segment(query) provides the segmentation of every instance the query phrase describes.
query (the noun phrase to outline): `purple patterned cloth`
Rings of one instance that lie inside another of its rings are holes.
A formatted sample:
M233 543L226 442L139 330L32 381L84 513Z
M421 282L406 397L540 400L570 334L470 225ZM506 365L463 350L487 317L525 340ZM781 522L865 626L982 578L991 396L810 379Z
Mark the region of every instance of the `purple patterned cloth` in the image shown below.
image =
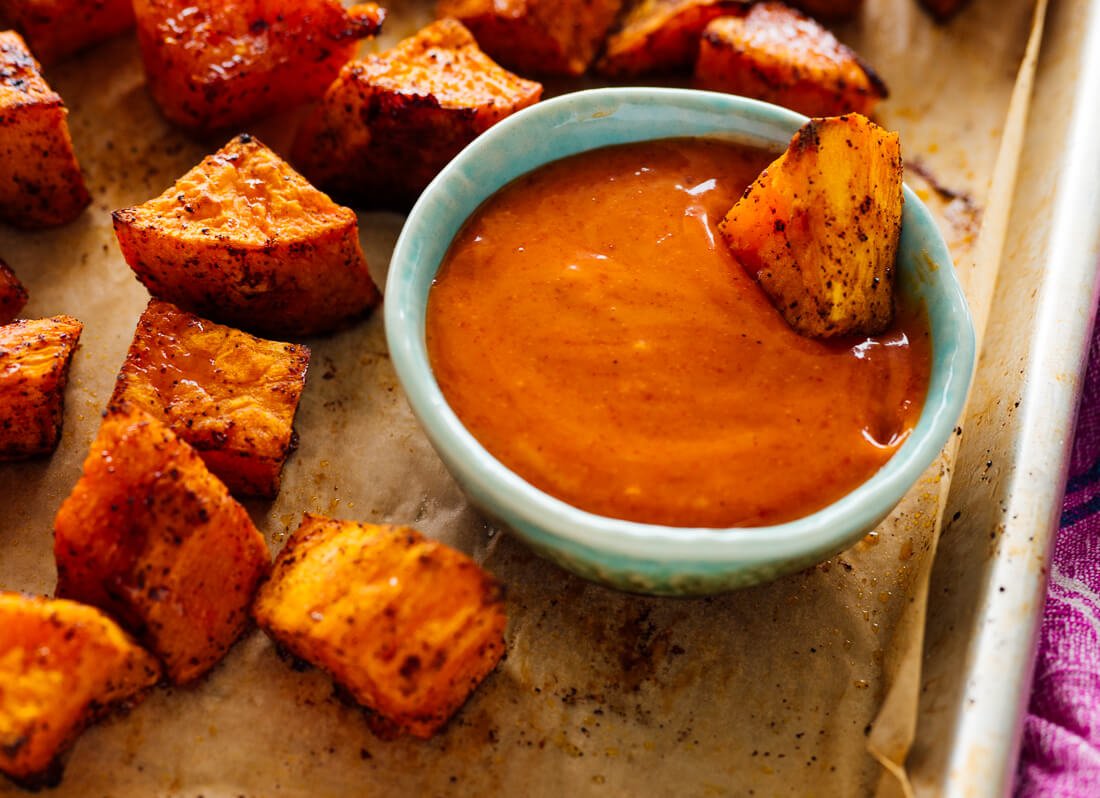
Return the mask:
M1055 546L1031 699L1026 720L1016 788L1018 796L1087 798L1100 795L1100 327L1092 341L1061 524Z

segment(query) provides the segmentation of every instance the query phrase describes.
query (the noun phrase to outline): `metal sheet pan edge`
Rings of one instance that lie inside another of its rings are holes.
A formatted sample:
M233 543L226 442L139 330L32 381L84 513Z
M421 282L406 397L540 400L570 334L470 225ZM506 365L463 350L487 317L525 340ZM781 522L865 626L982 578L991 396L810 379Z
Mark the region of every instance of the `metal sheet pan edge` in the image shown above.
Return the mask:
M947 522L933 575L920 715L909 767L918 795L973 796L1007 794L1012 790L1048 579L1049 564L1060 515L1073 430L1096 311L1098 261L1100 257L1100 140L1093 129L1100 120L1100 2L1080 0L1051 4L1002 264L946 516Z

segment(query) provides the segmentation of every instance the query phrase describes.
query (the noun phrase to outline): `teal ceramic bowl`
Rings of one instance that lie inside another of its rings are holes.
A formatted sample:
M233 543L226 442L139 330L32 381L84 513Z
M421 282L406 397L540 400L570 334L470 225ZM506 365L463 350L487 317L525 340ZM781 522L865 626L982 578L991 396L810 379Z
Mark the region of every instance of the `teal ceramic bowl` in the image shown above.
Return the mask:
M426 302L435 274L451 242L468 216L495 191L519 176L553 160L598 147L667 137L712 136L781 152L806 118L776 106L735 96L690 90L645 88L610 88L572 93L533 106L496 125L457 156L428 187L411 212L393 253L385 295L385 322L392 361L413 410L448 469L478 508L525 540L534 550L585 578L630 591L665 595L701 595L751 585L816 564L853 544L885 518L934 459L951 434L964 405L974 361L975 343L971 320L946 247L926 206L906 187L899 261L900 291L926 304L933 338L933 365L928 395L915 430L899 450L874 476L838 501L804 518L774 526L730 529L665 527L619 520L582 511L540 491L503 466L474 439L447 404L433 376L425 344Z

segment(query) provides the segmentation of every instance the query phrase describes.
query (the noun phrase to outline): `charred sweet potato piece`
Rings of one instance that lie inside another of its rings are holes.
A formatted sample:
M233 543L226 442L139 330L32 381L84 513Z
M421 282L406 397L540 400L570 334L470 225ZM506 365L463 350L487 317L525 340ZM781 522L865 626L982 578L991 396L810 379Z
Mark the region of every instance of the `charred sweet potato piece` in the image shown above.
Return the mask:
M839 117L812 120L795 134L786 152L762 173L720 223L720 229L736 258L750 271L791 326L803 335L821 337L882 332L892 320L895 266L901 226L903 168L898 134L886 131L858 113Z
M243 134L195 167L160 196L141 205L114 212L114 227L123 255L140 280L153 295L211 319L258 332L279 335L304 335L332 331L373 307L379 299L359 243L357 219L353 211L340 206L310 184L258 140Z
M697 56L703 31L712 20L723 16L742 13L749 6L745 0L640 0L625 13L617 30L607 39L603 54L597 64L598 71L608 75L625 77L646 73L690 68Z
M336 682L373 713L369 717L374 730L383 737L402 732L427 739L440 728L499 661L504 651L503 634L506 622L500 585L467 556L405 527L389 527L343 521L307 514L276 559L272 574L259 591L252 613L261 627L280 645L331 674Z
M310 353L306 346L262 339L184 312L169 303L153 299L140 318L125 362L118 376L108 409L136 406L167 424L176 434L195 449L211 471L235 494L272 497L278 492L282 468L293 447L293 421L304 384Z
M27 291L18 278L8 265L0 259L0 325L6 325L15 319L26 304L28 297Z
M330 88L312 117L305 122L295 141L292 160L310 180L332 192L365 205L401 209L410 205L438 171L475 137L505 117L539 100L542 85L520 78L500 68L481 51L467 29L453 20L440 20L386 52L348 65Z
M150 93L168 120L192 130L222 130L319 97L355 52L359 39L376 34L383 20L383 11L373 2L345 9L339 0L134 0L139 39Z
M818 19L834 22L849 19L857 14L862 7L863 0L792 0L791 5Z
M834 35L814 21L780 3L767 2L755 5L744 18L725 17L712 21L704 31L695 72L697 81L702 88L744 95L785 106L810 116L834 115L851 111L867 113L888 94L885 84L855 53L837 40Z
M90 200L73 148L66 120L67 112L60 97L47 84L37 63L18 34L0 31L0 219L20 228L31 229L60 225L73 220L89 204Z
M0 461L22 459L50 453L55 449L60 438L63 416L64 394L70 363L83 328L81 322L69 316L59 316L35 320L22 320L0 327Z
M131 0L0 0L0 16L4 22L20 31L27 41L36 58L44 64L50 64L78 51L126 31L134 25L134 14Z
M61 757L86 726L118 706L136 703L143 697L143 692L159 680L161 669L153 657L134 643L113 621L96 609L70 601L33 598L14 593L0 592L0 772L28 788L56 784L61 774Z
M579 76L585 72L594 59L623 4L623 0L438 0L437 17L457 19L469 28L484 51L502 64L523 74Z
M197 679L219 661L245 628L251 599L270 562L267 546L243 507L230 496L224 485L209 472L195 451L157 420L139 411L109 411L85 462L81 478L55 518L55 556L58 572L57 595L97 606L116 618L163 661L168 678L177 685Z

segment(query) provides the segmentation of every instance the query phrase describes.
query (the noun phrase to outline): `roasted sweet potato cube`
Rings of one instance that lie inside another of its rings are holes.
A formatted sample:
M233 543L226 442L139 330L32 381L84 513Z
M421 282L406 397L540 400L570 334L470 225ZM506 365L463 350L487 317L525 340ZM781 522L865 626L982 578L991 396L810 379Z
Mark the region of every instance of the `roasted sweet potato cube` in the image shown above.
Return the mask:
M440 728L499 661L504 651L503 634L506 622L500 584L468 557L407 527L374 526L307 514L276 559L272 574L259 591L253 613L259 625L283 648L330 673L334 680L370 711L371 727L383 737L402 732L427 739Z
M60 97L47 84L37 63L18 34L0 31L0 219L20 228L31 229L55 226L72 221L91 201L74 152L66 119L67 111Z
M269 341L204 319L154 298L140 318L125 362L117 379L108 408L137 407L167 424L176 434L195 449L211 471L235 494L272 497L278 492L282 468L293 447L293 421L304 384L310 353L305 345Z
M245 628L254 591L269 565L268 548L244 508L230 496L225 486L210 473L195 451L163 424L141 411L108 411L85 463L82 476L55 518L55 556L58 574L57 595L97 606L113 616L161 659L170 681L180 684L195 680L219 661Z
M818 19L835 22L852 18L861 10L864 0L794 0L789 4Z
M593 61L623 5L623 0L438 0L437 17L457 19L469 28L484 51L502 64L523 74L580 76L585 72Z
M379 299L360 246L355 212L334 203L255 138L242 134L186 174L162 195L139 206L114 212L114 228L124 257L151 294L211 319L267 335L305 335L332 331L372 308Z
M750 271L791 326L803 335L821 337L882 332L890 323L894 313L893 290L903 202L902 179L903 168L898 134L882 129L860 114L812 120L796 133L785 153L762 173L719 225L735 257Z
M60 438L63 418L64 394L70 363L83 328L81 322L69 316L60 315L55 317L33 320L22 320L0 327L0 461L22 459L51 453L56 447Z
M167 119L190 130L211 131L226 129L319 97L355 53L359 39L376 34L385 15L377 5L370 3L345 9L339 0L134 0L139 39L150 93Z
M28 293L11 268L0 259L0 325L6 325L15 319L26 304L28 297Z
M480 51L470 32L452 19L434 23L385 53L348 65L298 133L291 157L308 178L336 195L365 206L407 209L429 182L461 149L493 124L540 99L542 86L504 71Z
M50 64L78 51L124 32L134 25L134 14L131 0L0 0L0 18L23 34L35 56L44 64Z
M704 31L696 68L696 81L704 88L743 95L782 105L810 116L834 115L853 111L867 114L888 93L885 84L858 56L818 23L779 3L768 2L755 5L745 17L725 17L712 21Z
M17 593L0 592L0 772L28 788L57 784L61 774L61 757L87 725L116 708L138 702L146 689L160 680L160 668L155 659L131 640L112 620L96 609L70 601L28 597Z
M703 31L710 22L718 17L743 13L749 6L744 0L640 0L625 13L616 31L608 39L596 69L605 74L624 77L646 73L689 69L696 60Z

